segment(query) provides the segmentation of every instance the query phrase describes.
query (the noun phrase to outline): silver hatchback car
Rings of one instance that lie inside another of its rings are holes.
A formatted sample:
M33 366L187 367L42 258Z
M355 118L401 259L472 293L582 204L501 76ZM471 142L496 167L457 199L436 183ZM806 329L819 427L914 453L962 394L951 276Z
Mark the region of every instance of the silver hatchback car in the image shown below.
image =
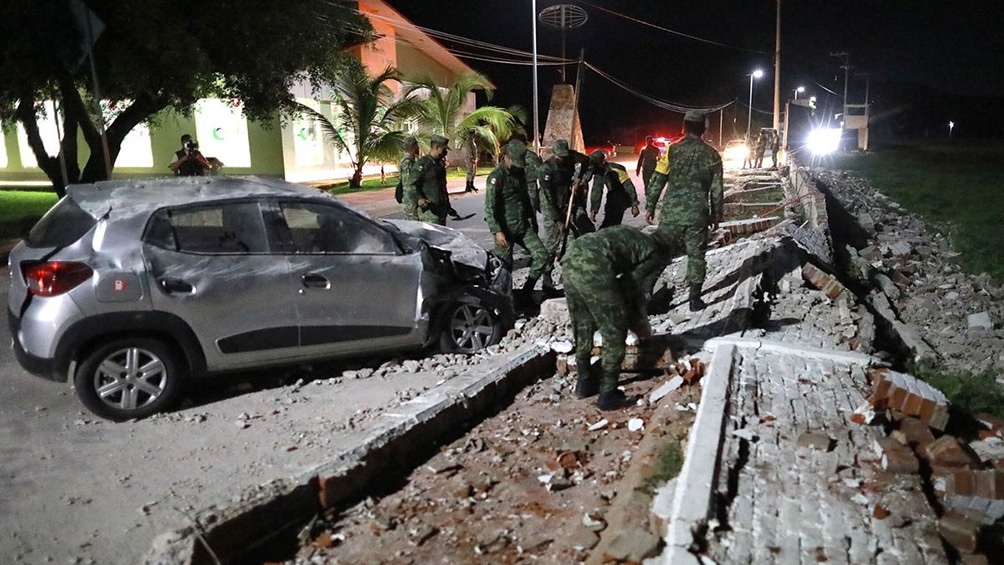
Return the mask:
M78 397L94 414L116 421L139 418L167 409L178 396L184 379L226 372L428 347L435 344L447 351L472 353L499 341L514 320L510 275L499 260L453 229L417 222L375 220L314 189L273 179L226 177L183 177L74 185L10 254L9 324L18 361L29 372L60 382L72 376Z

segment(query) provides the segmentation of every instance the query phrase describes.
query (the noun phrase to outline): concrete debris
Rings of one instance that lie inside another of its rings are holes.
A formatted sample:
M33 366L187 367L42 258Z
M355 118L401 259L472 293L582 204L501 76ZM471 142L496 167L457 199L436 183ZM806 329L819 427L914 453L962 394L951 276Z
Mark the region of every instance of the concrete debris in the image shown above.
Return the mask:
M987 470L978 470L938 467L932 467L932 481L935 492L941 496L944 505L952 509L977 516L985 523L989 524L1004 517L1004 470L991 469Z
M923 447L920 451L921 455L933 466L945 467L978 468L982 466L982 462L977 454L966 444L959 442L954 436L946 435Z
M850 299L850 294L844 286L833 276L826 273L814 265L808 263L802 266L802 277L820 291L831 300L836 301L841 298L848 300Z
M609 422L606 418L600 420L595 423L588 426L588 431L596 431L604 429L609 423Z
M978 543L978 536L981 525L979 521L959 512L948 512L938 520L938 531L945 540L962 553L974 553Z
M628 422L628 430L632 432L636 432L644 429L644 421L639 418L631 418Z
M652 392L649 397L649 402L653 404L657 402L667 395L680 388L685 382L682 376L677 375L673 377Z
M883 469L891 473L900 474L916 474L919 470L919 461L912 451L905 445L889 437L877 439L875 443L875 452L880 458L881 465Z
M660 538L646 531L636 527L630 527L618 535L611 543L604 554L604 561L640 563L645 559L655 555L661 542Z
M984 311L979 313L971 314L967 317L968 328L973 329L981 329L992 330L994 326L989 313Z

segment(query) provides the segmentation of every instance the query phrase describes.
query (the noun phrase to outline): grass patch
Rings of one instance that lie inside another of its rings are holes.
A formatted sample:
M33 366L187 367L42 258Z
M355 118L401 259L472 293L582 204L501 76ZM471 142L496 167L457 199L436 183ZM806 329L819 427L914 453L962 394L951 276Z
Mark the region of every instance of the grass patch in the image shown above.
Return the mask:
M667 442L661 448L654 462L652 473L646 477L641 489L650 496L654 495L657 489L680 473L684 460L681 443L677 437L667 437Z
M53 192L17 191L0 191L0 238L9 238L22 237L34 224L42 216L57 202L58 196Z
M999 279L1004 279L1004 231L1004 176L1000 175L1000 164L1004 159L1004 142L962 142L881 146L869 154L853 154L838 156L828 166L851 171L870 180L873 186L911 211L920 215L949 238L955 250L959 252L966 270L973 273L986 272Z
M978 374L961 371L955 371L931 364L919 364L910 368L910 373L944 393L954 408L973 416L982 413L987 413L1004 419L1004 391L997 385L995 373L989 371Z
M388 175L382 182L380 178L368 179L363 179L361 188L350 188L348 181L335 183L318 187L330 194L335 195L363 192L374 190L379 190L396 186L398 181L398 175Z

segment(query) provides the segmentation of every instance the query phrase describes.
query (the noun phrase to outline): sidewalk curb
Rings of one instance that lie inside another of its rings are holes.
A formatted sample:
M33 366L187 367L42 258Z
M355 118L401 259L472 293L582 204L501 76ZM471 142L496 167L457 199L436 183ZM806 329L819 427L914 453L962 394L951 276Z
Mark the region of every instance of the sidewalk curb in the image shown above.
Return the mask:
M191 525L157 535L143 562L158 565L191 565L218 562L228 562L293 527L303 524L322 511L361 497L366 490L389 474L413 468L415 460L430 455L442 436L466 429L468 423L502 403L511 401L517 392L555 365L555 353L535 345L515 354L500 367L485 374L470 374L452 379L380 415L357 447L334 454L329 460L290 478L271 481L248 490L234 498L228 506L210 506L195 513Z

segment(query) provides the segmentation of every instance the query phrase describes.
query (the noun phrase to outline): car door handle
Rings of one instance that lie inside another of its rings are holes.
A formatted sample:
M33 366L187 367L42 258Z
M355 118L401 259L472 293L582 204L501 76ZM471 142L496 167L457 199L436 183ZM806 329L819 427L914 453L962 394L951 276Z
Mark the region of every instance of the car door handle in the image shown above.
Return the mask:
M330 288L330 283L326 277L315 273L303 274L301 278L304 286L310 288L323 288L325 289Z
M158 280L163 289L169 293L186 294L190 294L194 293L194 286L187 282L181 279L171 278L163 278Z

